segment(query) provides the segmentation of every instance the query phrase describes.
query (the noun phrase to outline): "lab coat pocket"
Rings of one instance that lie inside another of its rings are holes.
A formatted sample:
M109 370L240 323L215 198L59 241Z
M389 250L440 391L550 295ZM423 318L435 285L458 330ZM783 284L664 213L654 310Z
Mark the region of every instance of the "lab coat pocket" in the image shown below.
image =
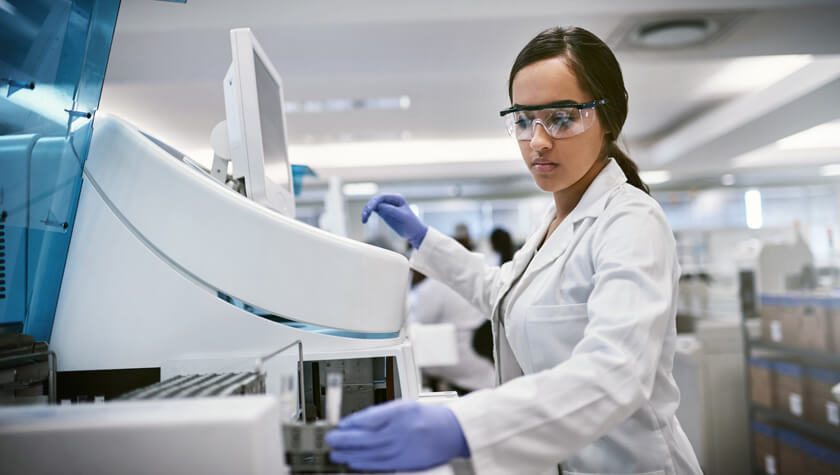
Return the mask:
M584 303L567 305L542 305L530 307L526 320L527 336L533 372L537 372L553 367L569 358L573 349L582 338L588 321L587 305Z

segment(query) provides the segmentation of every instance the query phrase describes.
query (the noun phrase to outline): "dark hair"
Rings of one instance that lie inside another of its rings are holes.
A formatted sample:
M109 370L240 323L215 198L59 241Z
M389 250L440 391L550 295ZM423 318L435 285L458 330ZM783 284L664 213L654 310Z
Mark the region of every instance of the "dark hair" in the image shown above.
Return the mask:
M499 253L500 257L500 265L511 260L515 251L513 242L510 234L502 228L494 228L490 235L490 240L491 246L495 252Z
M474 251L474 245L469 237L470 236L456 236L453 238L465 248L470 251Z
M627 177L629 183L649 194L649 187L640 179L638 166L622 151L616 142L626 119L628 108L628 98L619 64L610 48L599 38L587 30L577 27L564 28L554 27L543 31L535 37L521 50L512 67L508 82L509 97L512 103L512 88L514 77L524 67L543 60L562 56L573 71L582 88L591 94L593 100L606 99L607 103L596 107L600 122L610 135L602 154L614 158Z

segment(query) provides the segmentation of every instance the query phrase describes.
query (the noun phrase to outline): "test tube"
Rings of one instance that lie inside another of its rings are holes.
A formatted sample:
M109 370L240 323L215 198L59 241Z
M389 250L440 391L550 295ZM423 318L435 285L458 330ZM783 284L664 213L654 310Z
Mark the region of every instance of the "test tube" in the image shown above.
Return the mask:
M283 375L281 378L281 388L280 399L282 415L284 422L290 422L298 418L299 413L298 404L298 394L296 377L293 375Z
M339 372L331 372L327 374L326 381L326 419L329 425L334 425L338 424L341 415L341 411L343 392L343 374Z

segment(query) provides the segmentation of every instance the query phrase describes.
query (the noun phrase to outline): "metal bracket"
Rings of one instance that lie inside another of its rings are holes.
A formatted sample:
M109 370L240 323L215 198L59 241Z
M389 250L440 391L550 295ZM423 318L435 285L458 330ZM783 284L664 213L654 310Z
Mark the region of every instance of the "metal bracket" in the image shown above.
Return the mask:
M255 369L258 374L265 375L264 364L270 359L294 346L298 346L298 384L300 403L300 412L301 420L306 422L306 404L304 390L304 377L303 354L303 346L301 340L297 340L273 352L258 358L255 363Z

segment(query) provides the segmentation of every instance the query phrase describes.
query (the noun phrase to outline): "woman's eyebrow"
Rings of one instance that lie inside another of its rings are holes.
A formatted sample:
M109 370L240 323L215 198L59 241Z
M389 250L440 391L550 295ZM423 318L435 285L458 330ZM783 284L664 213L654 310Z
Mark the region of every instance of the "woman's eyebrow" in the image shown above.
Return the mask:
M561 100L548 102L548 103L532 105L526 105L515 103L511 106L514 107L530 108L537 107L553 106L572 105L576 105L581 103L576 101L568 99L563 99Z

